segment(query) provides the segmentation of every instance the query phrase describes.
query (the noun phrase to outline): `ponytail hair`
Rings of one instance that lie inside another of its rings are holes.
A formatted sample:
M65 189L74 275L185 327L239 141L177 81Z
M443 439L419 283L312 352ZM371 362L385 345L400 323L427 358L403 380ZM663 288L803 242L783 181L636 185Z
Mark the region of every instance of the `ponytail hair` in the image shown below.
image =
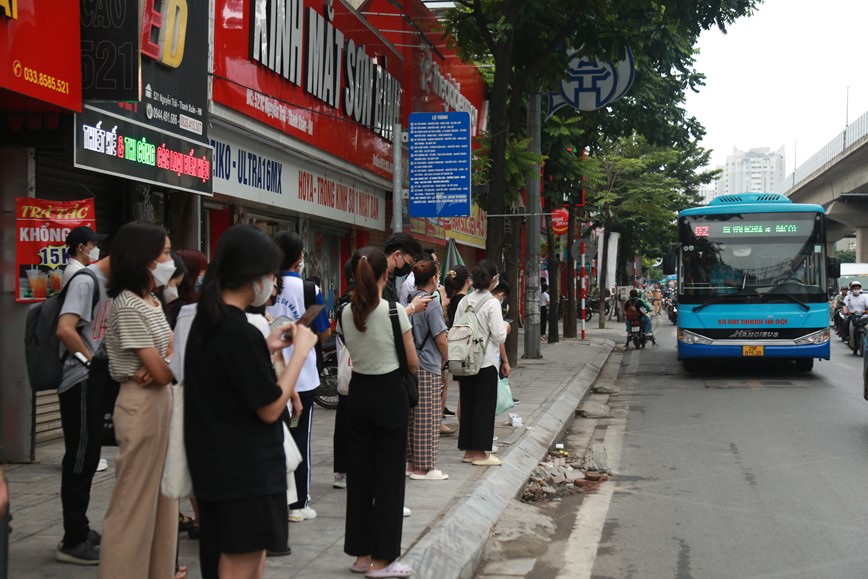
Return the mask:
M456 265L446 272L444 279L444 285L447 297L450 298L462 291L466 284L469 274L468 269L463 265Z
M227 230L220 238L217 245L215 257L206 271L199 297L197 312L190 334L195 335L198 342L206 342L229 312L222 298L222 289L236 289L264 275L277 272L282 256L281 250L269 236L253 225L235 225Z
M412 269L414 276L416 286L427 285L430 280L436 275L437 265L426 253L426 259L416 262Z
M374 247L368 246L356 251L352 257L353 279L355 285L351 300L351 308L354 324L359 332L366 332L366 319L378 305L380 301L380 292L378 286L378 280L382 278L388 267L386 256L382 251Z

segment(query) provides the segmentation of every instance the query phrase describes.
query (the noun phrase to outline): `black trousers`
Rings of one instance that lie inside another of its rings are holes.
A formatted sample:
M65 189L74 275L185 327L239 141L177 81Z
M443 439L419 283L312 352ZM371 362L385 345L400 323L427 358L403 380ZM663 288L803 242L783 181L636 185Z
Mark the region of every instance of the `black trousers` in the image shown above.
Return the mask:
M314 390L299 393L303 408L298 424L295 428L290 429L291 434L302 456L302 461L294 472L298 500L290 505L289 509L302 509L308 505L308 499L310 483L310 440L312 424L312 413L314 402Z
M355 557L370 555L372 558L391 562L400 555L405 487L405 462L409 416L409 405L400 374L396 371L382 376L363 375L353 371L348 404L347 439L348 443L347 498L344 552Z
M458 449L466 451L490 451L493 443L495 414L497 399L497 392L498 370L495 366L488 366L480 369L479 373L474 376L459 377L459 396L461 411L459 426Z
M541 318L540 325L540 335L547 335L548 311L548 306L540 306L540 314Z
M347 426L348 404L348 395L339 395L335 418L333 439L334 473L347 473L348 452L347 445Z
M84 542L90 529L86 512L89 505L92 481L99 461L101 448L98 435L101 424L101 413L96 396L89 396L88 381L84 380L59 395L62 431L64 435L65 452L62 460L61 483L61 497L64 531L63 541L64 547L72 547Z

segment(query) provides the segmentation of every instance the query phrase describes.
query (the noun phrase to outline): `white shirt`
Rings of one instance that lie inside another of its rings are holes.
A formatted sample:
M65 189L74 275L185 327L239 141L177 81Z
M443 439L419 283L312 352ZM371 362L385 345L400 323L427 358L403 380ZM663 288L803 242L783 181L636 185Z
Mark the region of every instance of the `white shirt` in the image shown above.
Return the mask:
M540 293L540 306L542 307L546 307L549 305L550 301L550 297L548 293L544 291Z
M68 282L76 272L86 267L86 265L73 258L69 258L67 265L63 272L62 281L62 287L65 287Z
M480 368L492 366L499 368L500 358L500 352L499 345L506 341L507 333L502 314L501 305L498 299L492 298L485 302L477 313L480 328L490 339ZM492 294L487 290L475 290L463 298L459 304L456 313L455 319L457 322L466 304L473 306L485 296Z
M304 281L296 275L283 275L283 290L278 296L275 305L267 307L267 311L276 319L281 316L285 316L293 321L299 320L305 311L304 298ZM320 384L320 379L317 367L315 349L310 350L296 384L296 392L306 392L316 389ZM288 363L294 350L294 346L289 346L283 350L284 359Z
M850 313L862 313L868 310L868 295L861 293L857 296L850 292L844 301L844 304Z
M406 277L399 291L399 303L405 307L409 305L410 301L409 297L416 289L414 272L411 271Z

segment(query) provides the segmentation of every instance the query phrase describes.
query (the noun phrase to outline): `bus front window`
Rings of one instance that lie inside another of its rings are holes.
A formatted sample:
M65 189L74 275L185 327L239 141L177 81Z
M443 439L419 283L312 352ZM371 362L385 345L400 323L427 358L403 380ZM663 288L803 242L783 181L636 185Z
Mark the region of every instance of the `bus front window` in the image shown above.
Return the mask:
M820 216L813 213L766 213L758 214L704 215L682 217L679 221L679 240L681 244L681 293L687 302L703 302L719 298L734 301L751 301L765 295L787 294L806 300L824 299L825 277L824 247L820 244L822 223Z

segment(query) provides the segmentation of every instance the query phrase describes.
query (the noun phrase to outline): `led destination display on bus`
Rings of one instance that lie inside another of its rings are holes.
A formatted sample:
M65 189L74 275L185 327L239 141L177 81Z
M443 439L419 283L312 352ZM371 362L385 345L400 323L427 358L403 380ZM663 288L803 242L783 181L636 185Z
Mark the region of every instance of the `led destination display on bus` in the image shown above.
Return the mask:
M734 223L727 223L702 221L688 223L695 238L721 238L739 236L782 236L805 235L809 234L813 227L813 221L800 222L796 221L762 221Z

